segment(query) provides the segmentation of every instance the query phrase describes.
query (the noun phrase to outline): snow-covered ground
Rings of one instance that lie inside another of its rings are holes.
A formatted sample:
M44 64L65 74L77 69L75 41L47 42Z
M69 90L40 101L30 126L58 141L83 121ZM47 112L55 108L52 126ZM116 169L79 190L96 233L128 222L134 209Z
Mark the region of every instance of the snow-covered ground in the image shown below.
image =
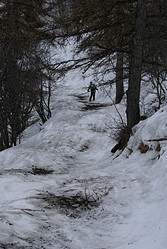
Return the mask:
M111 149L115 143L110 135L112 125L119 116L110 98L106 97L103 91L99 88L95 102L89 105L87 87L90 79L83 80L81 75L75 72L70 74L57 86L52 99L52 118L42 126L35 125L27 129L19 146L0 152L0 248L13 249L31 248L36 249L161 249L167 248L167 152L167 137L167 107L163 108L150 118L140 122L134 130L134 134L131 138L127 147L120 156L111 154ZM124 116L124 104L116 106L120 113ZM157 138L162 141L149 141ZM144 154L142 149L138 147L146 149Z

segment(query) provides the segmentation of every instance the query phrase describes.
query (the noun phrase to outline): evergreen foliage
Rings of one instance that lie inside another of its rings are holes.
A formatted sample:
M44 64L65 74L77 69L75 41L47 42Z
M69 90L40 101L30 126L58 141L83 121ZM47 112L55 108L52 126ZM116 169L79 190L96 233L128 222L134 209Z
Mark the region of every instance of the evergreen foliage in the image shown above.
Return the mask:
M26 1L18 0L3 0L0 5L0 103L1 107L0 112L0 150L16 145L17 139L20 134L27 126L32 110L35 108L44 123L50 115L49 102L46 105L46 96L49 101L50 90L51 70L49 63L49 45L52 38L52 33L47 31L47 23L44 18L47 10L45 6L45 1L36 1L30 0ZM46 93L49 94L47 97Z

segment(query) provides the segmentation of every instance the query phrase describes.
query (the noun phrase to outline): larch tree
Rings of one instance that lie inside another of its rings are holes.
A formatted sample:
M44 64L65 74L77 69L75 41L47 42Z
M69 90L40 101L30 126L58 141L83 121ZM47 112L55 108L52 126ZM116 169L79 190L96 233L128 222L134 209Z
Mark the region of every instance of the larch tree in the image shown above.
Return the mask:
M127 94L127 126L129 130L130 132L132 128L132 127L137 124L140 120L140 105L139 107L140 99L141 75L142 70L143 50L144 38L146 22L146 12L147 0L137 0L137 7L135 25L133 39L133 43L129 45L132 46L132 50L130 60L130 67L129 82Z

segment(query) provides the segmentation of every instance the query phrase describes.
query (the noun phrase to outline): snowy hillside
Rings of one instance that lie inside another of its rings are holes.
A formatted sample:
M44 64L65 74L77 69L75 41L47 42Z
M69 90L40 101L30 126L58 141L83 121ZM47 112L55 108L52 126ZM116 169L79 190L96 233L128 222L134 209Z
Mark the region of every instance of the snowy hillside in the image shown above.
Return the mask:
M167 207L167 183L167 139L167 120L167 107L163 108L150 118L140 122L134 130L134 134L131 138L127 147L120 156L111 154L111 148L115 143L111 137L111 125L118 116L115 108L100 88L95 102L90 104L88 100L87 87L89 83L88 78L84 81L78 73L71 73L58 86L54 93L52 100L52 118L42 126L35 125L26 131L20 145L0 153L0 248L13 249L31 248L36 249L155 249L167 249L167 217L166 213ZM120 113L124 113L124 104L116 106Z

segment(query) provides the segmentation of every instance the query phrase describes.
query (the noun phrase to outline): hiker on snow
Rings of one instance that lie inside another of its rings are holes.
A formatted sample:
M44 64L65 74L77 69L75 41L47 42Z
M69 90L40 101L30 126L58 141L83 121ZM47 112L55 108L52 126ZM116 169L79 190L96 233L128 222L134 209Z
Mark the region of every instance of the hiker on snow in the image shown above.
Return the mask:
M94 102L95 98L96 90L98 90L96 86L93 82L90 82L90 84L88 88L88 93L90 90L91 93L89 99L90 102L92 99L92 97Z

